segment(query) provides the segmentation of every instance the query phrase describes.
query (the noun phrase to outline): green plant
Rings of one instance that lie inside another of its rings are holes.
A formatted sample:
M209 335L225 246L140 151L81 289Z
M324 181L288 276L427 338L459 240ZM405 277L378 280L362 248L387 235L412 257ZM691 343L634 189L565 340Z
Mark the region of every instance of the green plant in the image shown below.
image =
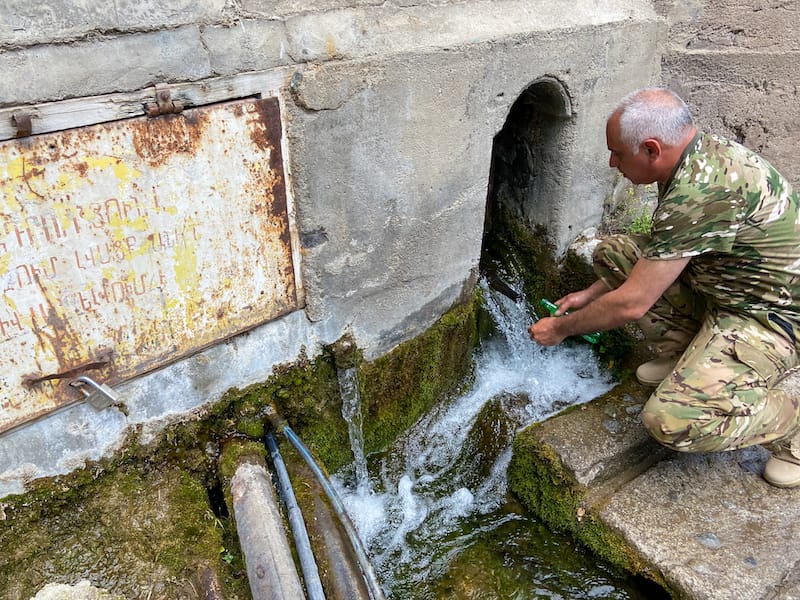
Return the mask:
M653 219L652 214L646 206L642 206L640 210L639 214L633 218L628 227L628 231L631 233L640 234L649 234L651 230Z

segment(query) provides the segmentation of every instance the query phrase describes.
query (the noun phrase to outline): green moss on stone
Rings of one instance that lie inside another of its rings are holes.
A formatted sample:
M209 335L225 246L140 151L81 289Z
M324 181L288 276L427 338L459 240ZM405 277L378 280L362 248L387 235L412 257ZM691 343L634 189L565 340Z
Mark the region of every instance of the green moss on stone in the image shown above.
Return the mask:
M364 411L364 446L367 453L380 451L386 448L434 405L460 388L470 372L472 355L476 342L476 299L452 309L423 334L398 346L389 353L373 362L362 364L359 374Z
M219 460L219 475L225 489L229 489L231 480L235 472L237 467L249 457L253 457L261 460L265 459L267 453L265 445L255 441L240 439L234 439L224 444Z
M209 508L205 486L195 475L168 465L152 471L146 471L122 464L114 471L81 486L64 489L61 495L55 486L47 502L33 502L29 495L26 501L5 506L5 519L0 522L0 543L4 550L0 559L0 587L8 600L31 598L44 584L52 582L73 584L88 578L93 584L129 598L150 597L189 598L201 587L201 570L210 568L230 598L242 598L219 556L222 540L221 527Z
M527 509L554 530L566 533L587 547L609 564L633 574L643 574L653 579L661 586L665 582L648 570L643 560L620 536L587 510L584 502L586 490L563 465L553 449L538 440L535 432L537 425L532 425L518 434L513 445L513 455L508 470L509 487Z

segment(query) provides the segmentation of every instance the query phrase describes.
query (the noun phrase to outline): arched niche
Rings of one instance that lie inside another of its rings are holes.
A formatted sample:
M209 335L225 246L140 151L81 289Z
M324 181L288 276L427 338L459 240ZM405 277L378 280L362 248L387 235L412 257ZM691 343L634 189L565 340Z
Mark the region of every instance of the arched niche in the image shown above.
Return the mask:
M494 136L490 173L487 192L486 216L484 231L484 251L491 242L486 236L498 235L493 226L498 211L504 209L533 232L547 231L552 240L558 247L560 240L554 239L560 235L562 227L558 220L561 203L567 200L565 196L572 162L567 155L571 146L573 113L570 96L564 84L555 77L543 76L533 81L514 102L500 131Z

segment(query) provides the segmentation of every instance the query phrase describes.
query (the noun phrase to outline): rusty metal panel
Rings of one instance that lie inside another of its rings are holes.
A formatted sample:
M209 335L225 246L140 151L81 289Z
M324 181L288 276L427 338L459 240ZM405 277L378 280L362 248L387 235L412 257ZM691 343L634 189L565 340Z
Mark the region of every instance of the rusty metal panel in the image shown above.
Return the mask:
M299 307L281 145L281 119L277 98L243 100L188 110L181 114L148 119L143 117L0 143L0 363L0 432L81 398L80 392L67 384L79 372L112 384L158 367Z

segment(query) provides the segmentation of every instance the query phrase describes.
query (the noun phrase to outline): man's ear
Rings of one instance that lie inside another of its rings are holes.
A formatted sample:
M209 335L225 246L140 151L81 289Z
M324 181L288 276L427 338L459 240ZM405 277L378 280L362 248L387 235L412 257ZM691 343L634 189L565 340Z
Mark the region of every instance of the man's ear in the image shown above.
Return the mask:
M649 138L643 141L642 145L647 156L650 161L654 161L658 159L661 155L663 151L660 141L654 138Z

